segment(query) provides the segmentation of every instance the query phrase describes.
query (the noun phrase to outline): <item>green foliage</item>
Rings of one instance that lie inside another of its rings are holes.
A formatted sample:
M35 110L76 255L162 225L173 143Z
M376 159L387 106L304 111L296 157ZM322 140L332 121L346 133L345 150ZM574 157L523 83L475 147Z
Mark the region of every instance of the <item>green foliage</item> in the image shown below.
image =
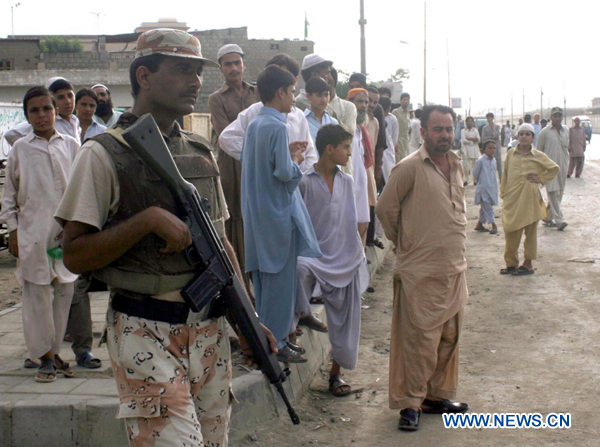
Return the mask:
M409 71L408 69L398 68L395 73L390 75L390 78L385 82L401 82L402 79L409 79L410 77Z
M42 52L47 53L81 53L83 49L83 46L80 40L75 38L70 38L66 36L53 36L43 40L41 43Z
M336 94L339 98L346 99L348 94L349 89L348 86L348 82L350 75L349 73L342 70L338 70L338 81L336 87Z

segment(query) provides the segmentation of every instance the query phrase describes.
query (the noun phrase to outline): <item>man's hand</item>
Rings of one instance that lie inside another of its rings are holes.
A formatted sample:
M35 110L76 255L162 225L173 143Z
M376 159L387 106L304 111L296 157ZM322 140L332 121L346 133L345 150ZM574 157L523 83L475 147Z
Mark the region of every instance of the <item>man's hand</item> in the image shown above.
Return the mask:
M242 348L243 358L242 363L254 369L259 369L260 367L252 355L252 352L245 339L240 335L240 344ZM274 354L278 353L277 345L277 341L269 329L267 328L261 323L260 325L264 332L267 337L271 350Z
M542 182L537 174L529 173L531 174L527 174L526 179L530 182L539 184Z
M297 141L289 143L289 148L292 161L296 162L297 164L301 164L304 160L303 153L307 150L308 141Z
M149 217L153 223L152 232L154 233L166 242L166 246L159 251L164 254L179 252L183 250L192 243L190 229L183 221L173 214L159 207L151 207L144 211L151 214Z
M8 249L10 254L17 258L19 257L18 238L18 230L16 229L9 233L8 244Z

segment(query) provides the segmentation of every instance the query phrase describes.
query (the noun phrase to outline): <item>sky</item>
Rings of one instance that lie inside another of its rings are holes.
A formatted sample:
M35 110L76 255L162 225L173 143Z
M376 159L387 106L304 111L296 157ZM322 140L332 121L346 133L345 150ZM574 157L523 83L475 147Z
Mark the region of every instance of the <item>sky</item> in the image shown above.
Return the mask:
M566 96L567 107L588 107L595 96L600 96L595 65L593 31L600 13L600 1L582 1L554 6L555 2L521 1L454 1L427 1L427 101L448 104L448 82L451 98L461 98L464 112L468 109L474 114L490 111L509 114L512 106L515 115L522 115L524 102L526 111L540 107L541 92L544 107L562 105ZM83 2L79 0L62 0L58 3L35 0L1 0L0 5L0 37L10 37L12 22L15 34L118 34L131 32L143 22L154 22L161 18L173 18L186 23L193 30L200 30L247 26L249 38L303 39L305 13L309 21L308 38L315 42L315 52L332 61L337 69L349 72L360 71L360 0L304 0L295 4L280 0L228 1L226 9L218 3L204 0L169 2L145 2L142 8L134 6L139 2L107 0L100 2ZM409 69L410 77L404 84L404 90L410 93L413 104L423 102L424 1L364 0L367 24L365 28L367 73L370 81L386 80L399 68ZM15 21L11 22L11 5Z

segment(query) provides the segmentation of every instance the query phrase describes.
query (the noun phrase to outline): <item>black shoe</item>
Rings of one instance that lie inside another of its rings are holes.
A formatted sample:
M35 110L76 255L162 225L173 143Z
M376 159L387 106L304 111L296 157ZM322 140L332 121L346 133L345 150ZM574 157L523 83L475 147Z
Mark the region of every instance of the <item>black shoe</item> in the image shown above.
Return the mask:
M421 408L417 411L411 408L407 408L400 411L400 418L398 426L398 430L414 431L418 430L418 427L421 414Z
M425 399L422 404L423 406L423 413L430 414L455 413L464 413L469 410L469 405L465 403L453 402L449 400L445 399L440 401L436 401Z

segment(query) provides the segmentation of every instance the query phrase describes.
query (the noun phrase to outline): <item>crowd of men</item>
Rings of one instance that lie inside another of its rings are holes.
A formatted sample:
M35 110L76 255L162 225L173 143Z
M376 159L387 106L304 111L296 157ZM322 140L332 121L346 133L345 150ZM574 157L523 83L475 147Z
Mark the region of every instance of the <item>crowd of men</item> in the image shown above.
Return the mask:
M230 412L231 363L225 317L206 308L192 313L179 293L196 270L184 253L191 242L190 229L180 218L172 193L132 150L120 134L145 114L152 114L180 172L208 202L213 225L256 308L273 351L283 363L307 362L300 336L308 329L329 333L333 357L328 390L338 398L354 391L343 379L342 369L356 369L359 351L361 296L371 282L365 254L366 246L384 247L384 236L395 246L394 305L390 360L390 408L400 410L399 429L418 430L420 413L466 412L469 405L454 401L458 383L458 343L468 290L466 283L466 217L465 186L471 179L477 184L476 203L483 207L476 230L497 233L493 209L498 203L498 178L501 185L507 266L501 274L533 274L532 260L536 260L535 231L539 219L561 231L567 226L560 208L570 155L577 178L581 176L585 143L578 123L570 130L561 125L562 109L552 109L552 125L542 130L526 122L519 127L517 148L510 150L502 167L502 130L490 113L481 136L468 116L460 134L462 160L453 150L457 117L450 107L435 105L411 111L409 93L401 94L399 107L392 110L391 91L368 84L365 74L352 74L346 99L336 95L337 72L332 61L311 53L300 63L282 53L269 60L253 86L244 80L245 53L236 43L222 46L215 61L202 57L200 41L183 31L160 29L141 34L130 73L134 107L123 113L114 110L109 89L101 83L75 92L70 81L58 77L28 91L22 103L28 121L4 134L13 147L9 158L0 219L9 228L9 251L18 259L16 275L23 288L23 325L29 356L24 366L38 369L34 380L53 383L59 374L72 378L74 370L58 355L66 332L72 338L77 364L94 369L102 363L92 355L89 292L96 279L112 292L107 315L107 345L122 404L118 415L125 420L132 446L175 439L226 447ZM219 69L224 78L223 86L210 95L208 103L218 151L216 160L210 142L181 128L177 121L194 110L201 86L201 74L208 69ZM526 234L525 262L520 266L516 255L522 232ZM310 304L325 304L327 324L313 315ZM547 185L548 213L540 200L538 184ZM254 364L244 339L240 337L246 363ZM305 81L305 90L296 95L298 75Z

